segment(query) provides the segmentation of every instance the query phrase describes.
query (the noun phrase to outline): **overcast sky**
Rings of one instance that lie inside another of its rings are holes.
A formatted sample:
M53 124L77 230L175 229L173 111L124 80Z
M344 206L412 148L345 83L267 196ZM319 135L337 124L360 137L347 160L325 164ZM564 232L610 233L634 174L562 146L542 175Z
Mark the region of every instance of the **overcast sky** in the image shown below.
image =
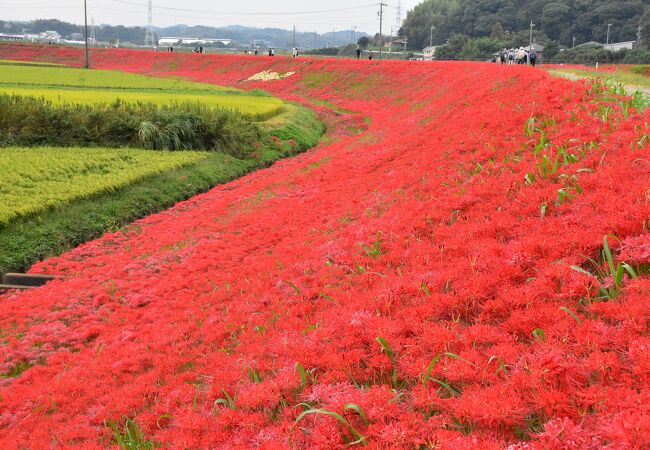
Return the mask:
M153 0L153 24L158 27L179 24L217 26L240 25L259 27L273 27L289 29L294 25L298 31L317 31L321 33L337 30L348 30L355 26L358 30L373 34L379 31L378 2L359 0L329 0L325 1L305 0L298 2L294 0L243 0L231 1L197 0L182 2L171 0ZM0 0L0 19L7 20L57 19L79 24L83 24L83 0ZM147 0L87 0L88 21L94 18L95 24L147 25ZM406 12L418 4L420 0L383 1L389 5L385 7L384 31L387 35L396 24L398 3L401 3L402 19L406 18Z

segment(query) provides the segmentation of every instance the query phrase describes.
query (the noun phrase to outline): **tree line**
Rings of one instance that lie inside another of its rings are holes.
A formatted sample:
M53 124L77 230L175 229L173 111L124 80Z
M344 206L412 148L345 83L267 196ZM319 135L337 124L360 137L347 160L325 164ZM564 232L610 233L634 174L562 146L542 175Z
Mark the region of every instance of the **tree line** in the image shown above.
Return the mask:
M601 0L425 0L409 12L399 34L407 37L412 48L421 49L431 44L436 45L448 44L457 48L460 40L474 41L489 38L510 45L528 45L530 26L533 22L534 41L547 44L553 42L562 47L570 48L574 45L594 41L605 43L609 34L609 42L639 40L638 30L641 25L641 43L647 46L650 41L650 0L625 0L621 1ZM487 44L479 41L472 45L480 47Z

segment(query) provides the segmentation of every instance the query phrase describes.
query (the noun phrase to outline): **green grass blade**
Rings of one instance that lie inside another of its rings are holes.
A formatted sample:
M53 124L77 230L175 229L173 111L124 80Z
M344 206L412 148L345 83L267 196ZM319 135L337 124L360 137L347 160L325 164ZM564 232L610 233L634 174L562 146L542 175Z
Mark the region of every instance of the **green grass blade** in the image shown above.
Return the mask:
M368 443L365 437L358 431L341 415L335 412L320 408L313 408L302 412L296 419L293 426L295 427L295 425L308 415L316 414L314 415L322 414L333 418L337 420L355 439L351 444L357 444L367 445Z
M571 310L567 307L563 306L564 307L560 307L559 309L567 313L573 317L578 323L581 323L581 319Z
M610 270L609 274L613 277L615 274L615 270L613 258L610 247L608 241L608 237L611 236L615 238L613 235L606 235L603 239L603 252L604 258L607 263Z
M382 337L379 336L375 338L382 348L382 351L390 358L393 363L395 363L395 355L392 349L386 340Z
M636 272L629 264L625 263L621 263L620 266L627 271L631 278L636 279L634 278L638 278L638 276Z
M593 277L595 276L586 270L578 266L572 265L569 267L573 270L588 276Z
M430 378L430 376L431 372L440 359L444 354L445 353L439 353L430 361L424 373L423 380L423 386L425 386L426 388L427 383Z
M445 389L449 392L449 394L455 397L460 397L461 393L459 391L452 387L448 384L438 379L432 378L432 381L436 382Z
M359 405L352 403L348 403L344 406L344 410L351 410L355 412L359 415L366 425L368 424L368 420L367 416L363 410Z
M301 382L301 387L303 388L306 386L307 382L307 375L305 370L302 364L298 362L297 362L294 367L294 373L297 371L299 373Z
M536 328L532 333L533 338L537 340L537 341L541 343L545 343L547 339L544 332L541 328Z

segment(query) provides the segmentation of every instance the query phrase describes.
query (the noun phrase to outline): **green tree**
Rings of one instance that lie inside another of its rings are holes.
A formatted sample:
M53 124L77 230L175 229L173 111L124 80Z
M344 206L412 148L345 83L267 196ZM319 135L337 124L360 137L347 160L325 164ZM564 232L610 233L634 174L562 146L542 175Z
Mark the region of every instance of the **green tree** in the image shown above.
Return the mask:
M498 39L502 39L505 35L505 33L503 27L500 22L497 21L493 26L491 32L490 37L493 38Z
M552 42L545 46L543 54L543 58L547 61L553 59L559 53L560 49L559 45L555 42Z
M554 1L556 2L549 3L543 8L541 18L541 28L548 35L557 37L563 29L570 28L572 23L571 10L570 6L566 3L562 1Z
M431 29L434 25L433 40L434 44L442 44L454 34L462 34L474 38L490 36L500 39L509 40L514 33L528 36L530 22L535 23L534 34L535 40L539 42L547 37L569 47L575 37L578 43L594 40L602 42L606 40L607 24L612 24L610 28L610 37L613 41L636 40L636 30L643 15L650 10L650 0L624 0L620 1L604 0L425 0L408 13L400 34L407 35L412 48L422 48L428 44ZM521 43L527 46L528 37Z
M428 45L432 26L434 26L433 40L434 44L442 44L455 32L460 30L452 20L458 11L460 5L462 0L426 0L419 4L411 11L409 11L400 31L400 35L406 36L410 44L413 48L423 48Z

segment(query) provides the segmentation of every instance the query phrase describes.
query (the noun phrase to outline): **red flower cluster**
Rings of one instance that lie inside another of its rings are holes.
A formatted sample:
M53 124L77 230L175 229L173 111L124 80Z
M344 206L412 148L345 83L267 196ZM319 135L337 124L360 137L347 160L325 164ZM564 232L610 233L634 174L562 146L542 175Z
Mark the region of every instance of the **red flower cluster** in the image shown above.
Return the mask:
M650 280L647 275L650 216L650 171L648 163L648 116L637 113L627 100L608 95L601 86L573 83L530 68L471 63L427 63L198 55L99 50L92 53L93 66L249 88L262 88L286 99L336 108L338 131L313 150L213 190L34 267L33 271L67 275L37 290L0 298L0 372L9 375L0 381L0 446L4 448L59 446L101 447L112 443L111 421L121 429L126 417L136 423L146 439L178 448L345 448L350 442L377 448L629 448L650 447ZM69 61L79 51L3 44L0 58ZM246 80L264 70L295 75L267 82Z

